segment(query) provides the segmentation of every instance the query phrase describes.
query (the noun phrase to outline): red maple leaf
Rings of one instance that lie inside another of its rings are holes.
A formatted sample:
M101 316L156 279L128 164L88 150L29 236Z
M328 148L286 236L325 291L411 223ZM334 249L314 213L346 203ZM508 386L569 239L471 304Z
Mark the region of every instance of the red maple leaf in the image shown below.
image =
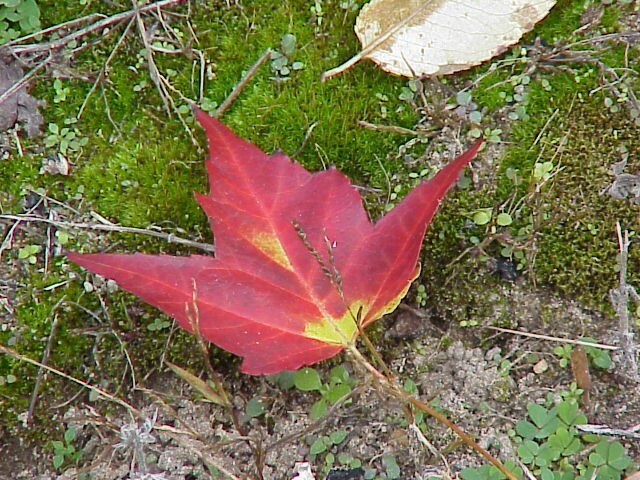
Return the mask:
M266 374L295 369L332 357L354 340L358 332L356 320L364 326L394 310L418 273L417 262L424 233L442 198L481 145L479 141L467 152L445 167L432 179L419 185L398 205L374 225L370 222L358 192L336 168L312 174L280 152L268 156L254 145L239 138L224 125L201 111L195 112L208 137L210 155L206 163L211 187L209 195L197 194L197 199L209 218L215 237L215 256L194 255L186 257L143 254L67 254L72 261L98 274L116 281L120 286L175 318L183 328L193 332L194 320L202 337L243 358L242 371L251 374Z

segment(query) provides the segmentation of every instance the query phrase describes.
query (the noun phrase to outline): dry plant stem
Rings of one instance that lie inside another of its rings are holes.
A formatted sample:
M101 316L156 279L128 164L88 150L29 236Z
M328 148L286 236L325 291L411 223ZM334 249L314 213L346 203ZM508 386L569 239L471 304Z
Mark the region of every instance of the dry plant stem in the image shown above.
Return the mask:
M25 356L10 348L0 344L0 353L5 354L17 360L25 362L53 373L61 377L71 381L88 389L96 393L102 397L123 407L127 410L133 419L144 419L147 417L144 415L133 406L103 390L88 383L74 377L62 371L44 364Z
M613 428L606 425L584 424L580 425L576 425L576 429L581 432L586 433L600 435L605 435L619 437L624 437L636 440L640 440L640 433L637 426L630 429Z
M5 237L0 245L0 258L1 260L4 251L11 248L13 241L15 233L21 222L21 220L17 220L9 229ZM43 200L41 197L36 204L31 207L25 215L30 215L42 204Z
M609 345L600 343L587 342L585 341L568 339L520 331L500 327L488 326L486 328L497 331L510 334L545 340L568 344L571 344L598 348L613 351L619 350L619 347Z
M269 59L272 51L268 47L259 58L250 68L237 85L233 89L229 95L218 108L213 116L217 119L221 118L229 107L231 106L243 90L265 62Z
M98 224L69 222L52 220L35 215L25 214L0 214L0 220L9 220L17 222L40 222L49 224L59 228L65 228L85 230L95 230L148 235L162 239L170 243L180 244L208 252L213 254L214 250L213 245L189 240L174 235L152 230L133 227L125 227L110 223L102 223Z
M50 314L54 315L50 330L48 341L42 356L41 364L46 365L50 355L58 323L59 317L55 312L58 308L65 300L65 295L52 307ZM32 421L42 380L44 377L44 368L39 368L27 413L26 424L30 425Z
M368 350L372 355L377 363L383 370L387 378L389 379L394 377L393 374L382 358L377 350L362 327L361 322L356 320L356 323L360 336L363 340Z
M107 58L102 68L88 93L87 94L76 116L78 120L81 118L88 103L91 97L99 85L101 84L105 77L110 64L116 53L122 45L132 26L134 21L132 18L128 23L125 29Z
M619 373L635 381L639 381L637 359L638 351L638 347L634 342L634 335L630 327L628 307L630 297L636 304L640 304L640 296L632 286L628 285L626 279L627 273L628 251L630 243L627 230L623 234L619 222L616 222L616 228L620 251L618 263L619 269L619 286L610 291L610 300L615 311L618 317L618 341L620 345L620 366Z
M135 17L143 44L145 48L148 69L151 79L156 86L168 115L171 115L171 110L168 99L170 96L164 87L160 73L155 62L153 55L154 50L150 44L148 39L152 36L147 31L139 11L135 7L136 3L135 0L133 2L135 13Z
M405 135L416 136L421 136L422 132L397 126L391 125L375 124L362 120L358 120L357 123L358 125L371 130L387 132Z
M231 409L232 407L228 394L211 363L209 354L210 354L208 346L205 343L204 338L201 334L199 326L199 309L197 303L197 284L194 278L192 279L193 285L192 303L185 306L186 314L189 320L205 362L210 376L213 380L224 405L229 411L235 423L236 418Z
M140 13L136 8L135 17L142 42L145 47L147 66L150 77L156 88L161 98L167 114L171 116L172 111L175 113L194 146L198 147L198 143L191 129L187 124L168 90L170 90L186 101L191 101L183 96L179 91L172 86L165 76L162 75L155 62L154 55L154 51L163 51L166 53L173 53L173 51L166 51L157 48L150 44L150 40L153 36L154 27L150 28L150 34L147 30ZM135 8L135 0L132 0L133 4ZM160 12L160 8L156 11Z
M427 414L433 417L438 421L450 429L462 440L499 470L510 480L518 480L516 476L511 472L496 458L487 451L481 447L466 433L457 426L450 420L427 404L415 398L399 386L395 384L393 380L376 369L359 351L352 343L347 348L347 350L359 364L365 368L380 384L389 394L396 398L407 402Z
M274 450L300 438L303 436L314 432L323 426L324 421L329 418L333 418L333 414L349 399L360 393L364 386L358 386L352 391L342 396L328 409L326 413L302 430L285 436L265 448L266 452Z
M296 151L289 155L290 158L293 159L297 157L303 150L307 144L312 132L319 123L318 121L315 121L308 127L306 131L302 141L300 145L296 150Z
M94 14L62 24L54 26L8 43L2 48L9 48L11 53L15 55L48 52L61 49L70 43L90 34L106 28L125 20L129 20L136 15L143 14L153 10L160 9L183 3L185 0L162 0L155 3L145 5L117 14L107 17L86 27L47 43L20 45L19 44L27 40L31 40L37 36L51 33L85 21L89 21L101 16L101 15Z

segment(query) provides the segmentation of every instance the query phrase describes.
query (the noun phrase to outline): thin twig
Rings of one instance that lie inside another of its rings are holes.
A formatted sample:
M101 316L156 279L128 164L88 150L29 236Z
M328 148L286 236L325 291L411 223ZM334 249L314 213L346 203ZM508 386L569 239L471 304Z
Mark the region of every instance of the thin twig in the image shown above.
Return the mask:
M640 433L637 428L638 427L627 429L613 428L606 425L584 424L574 426L579 432L591 434L604 435L631 438L631 439L640 440Z
M510 480L517 480L517 477L504 466L500 461L479 445L466 433L445 416L429 405L414 397L401 387L395 384L392 379L387 377L376 369L358 350L353 343L347 347L348 352L353 356L355 360L374 376L385 390L394 397L405 401L427 414L431 416L454 432L457 436L494 466Z
M590 347L613 351L619 350L619 347L598 343L589 342L585 341L568 339L533 333L514 330L500 327L486 326L485 328L505 333L533 338L561 343L565 343Z
M25 214L0 214L0 220L10 220L18 222L40 222L49 224L61 228L87 230L85 229L124 233L141 234L160 238L170 243L179 244L198 249L210 253L214 253L214 246L210 244L188 240L175 235L153 230L133 227L125 227L110 223L105 224L85 223L69 222L52 220L35 215Z
M628 251L630 242L627 230L623 233L619 222L616 222L616 229L620 252L618 256L619 278L619 287L610 290L610 300L618 319L618 330L617 334L619 346L619 360L620 366L619 370L622 375L635 381L638 381L638 366L637 361L638 347L634 342L634 334L630 327L628 306L630 298L637 303L640 303L640 297L636 291L632 286L627 284L627 273Z
M17 219L15 223L9 229L5 237L0 245L0 261L4 251L10 248L13 242L14 235L20 224L22 220ZM43 200L41 197L28 211L26 215L31 215L31 212L36 211L38 207L42 204Z
M380 131L399 134L404 135L419 136L423 136L422 132L398 126L392 125L375 124L362 120L358 120L357 123L358 125L368 129L376 131ZM426 136L433 136L434 132L429 132Z
M234 102L243 90L265 62L269 59L272 51L268 47L259 58L249 69L232 91L218 108L213 116L218 119L219 119Z
M53 314L53 319L50 330L48 341L42 356L41 362L42 366L47 364L50 355L58 323L59 317L55 312L60 305L64 302L66 297L64 295L53 307L50 314ZM27 413L27 417L26 421L27 425L30 425L32 421L40 388L44 374L44 367L39 368Z
M305 133L303 140L297 150L293 153L288 156L292 159L296 158L301 152L302 152L306 145L310 137L312 132L319 123L318 121L315 121L308 127Z
M133 406L101 389L53 367L49 366L25 356L10 348L0 344L0 352L20 361L24 362L49 371L59 376L82 386L92 391L102 397L125 408L130 413L133 418L145 418L145 416Z
M86 27L56 39L50 42L24 45L18 45L24 41L59 30L63 27L89 21L96 18L96 14L94 14L43 30L15 40L7 44L2 48L8 48L11 53L15 55L48 52L58 50L63 48L71 42L76 41L87 35L107 28L122 21L128 20L137 15L146 13L152 10L168 7L184 2L186 0L162 0L157 2L137 7L127 11L107 17Z
M107 58L103 66L91 88L85 97L76 117L79 120L82 116L90 98L104 78L106 78L107 70L116 53L122 45L131 28L134 20L131 19L114 47Z

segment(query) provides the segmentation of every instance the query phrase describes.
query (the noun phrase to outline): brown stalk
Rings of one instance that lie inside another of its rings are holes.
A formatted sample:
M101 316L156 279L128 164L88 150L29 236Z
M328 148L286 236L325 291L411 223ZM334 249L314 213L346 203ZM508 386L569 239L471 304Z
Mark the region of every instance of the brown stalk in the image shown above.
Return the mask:
M474 441L471 436L466 433L445 416L427 404L412 396L390 378L376 369L359 351L353 343L347 347L347 351L353 356L355 360L377 379L382 387L391 395L396 398L407 402L435 419L449 428L462 440L494 466L510 480L518 480L516 476L511 472L496 458Z

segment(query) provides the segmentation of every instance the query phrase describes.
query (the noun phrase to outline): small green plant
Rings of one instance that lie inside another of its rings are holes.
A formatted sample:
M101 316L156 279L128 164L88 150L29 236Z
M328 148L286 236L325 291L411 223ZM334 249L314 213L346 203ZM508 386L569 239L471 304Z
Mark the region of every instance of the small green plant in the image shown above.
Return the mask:
M78 121L74 118L66 118L64 121L65 127L60 128L57 123L49 123L48 128L49 134L45 139L45 147L56 147L62 155L66 156L69 154L76 154L80 152L82 148L88 144L88 137L83 137L77 128L73 125Z
M18 258L21 260L26 260L30 264L34 265L37 261L37 254L42 250L40 245L31 244L20 248L18 251Z
M519 460L528 467L535 477L544 480L586 480L594 478L612 480L620 480L632 463L624 448L619 442L592 435L580 435L574 426L586 423L587 419L579 410L577 401L564 394L564 400L554 404L551 396L545 405L531 403L527 405L528 419L518 421L511 435L516 446L516 450ZM505 477L493 467L484 466L479 468L469 468L462 471L460 476L465 480L491 480ZM521 478L523 472L508 467Z
M412 78L407 81L407 85L402 87L399 96L398 95L399 100L410 102L413 102L415 95L418 90L418 85L419 79Z
M499 143L502 141L501 137L502 133L502 129L497 128L495 129L488 127L483 130L479 128L473 128L469 133L472 138L477 138L484 137L488 143Z
M317 33L322 27L324 22L324 17L323 0L313 0L313 5L309 8L312 15L312 19L315 24L315 29Z
M560 392L561 398L564 400L572 402L577 402L581 401L582 396L584 392L584 390L578 387L577 382L571 382L567 390Z
M401 471L397 463L396 459L393 455L387 454L382 457L382 463L385 470L384 474L382 478L385 478L391 480L400 478Z
M333 368L330 372L327 384L322 382L320 376L316 369L308 367L300 369L293 374L293 383L298 390L307 391L318 391L322 397L312 405L310 413L311 418L315 419L319 418L326 413L329 407L345 396L351 393L356 383L355 379L352 379L344 366L341 365Z
M200 102L199 107L204 111L211 115L214 115L219 106L218 102L214 101L211 99L207 97L203 97L202 101Z
M354 0L345 0L341 2L340 3L340 8L347 11L357 11L359 8L358 2Z
M612 360L607 350L594 347L585 346L584 349L591 364L596 367L602 369L608 369L612 364ZM571 359L571 355L573 351L573 346L569 344L563 344L554 348L553 353L557 356L560 367L565 368L570 365ZM578 340L595 343L594 339L587 337L583 337Z
M530 262L534 255L531 248L534 244L534 234L542 223L547 221L550 217L548 202L542 201L543 187L560 171L561 167L553 162L535 162L526 181L517 169L509 168L505 171L505 176L512 185L512 191L507 199L502 201L497 207L481 207L467 213L468 218L478 227L484 227L485 235L483 239L478 235L471 235L469 239L471 244L479 249L481 254L479 258L485 262L493 256L487 253L489 247L494 241L498 243L500 256L510 261L514 269L514 273L524 270ZM485 132L486 136L491 132Z
M27 34L34 32L40 28L40 10L35 0L0 0L0 45Z
M82 450L78 450L73 444L76 437L76 429L73 427L69 427L64 434L63 441L53 441L52 444L54 450L53 465L56 470L60 470L63 465L76 464L80 459L82 455Z
M266 406L260 396L255 396L248 401L245 406L245 411L243 415L240 420L243 423L247 423L250 419L259 417L265 414L266 410Z
M555 347L553 352L558 358L558 363L561 368L567 368L570 364L571 358L571 354L573 350L572 345L568 344L563 344Z
M67 96L70 92L70 87L65 87L60 79L56 79L53 84L54 90L54 103L61 103L66 102Z
M504 480L506 477L494 467L489 465L485 465L475 468L466 468L460 473L460 477L464 480ZM523 470L511 461L505 461L505 467L515 474L519 478L523 478Z
M70 235L68 232L61 230L56 230L55 235L55 237L57 242L60 246L64 246L68 245L70 239Z
M627 455L623 445L617 441L610 442L602 439L596 446L594 450L588 457L588 468L581 474L580 479L587 479L596 478L604 480L616 480L622 478L626 469L632 465L632 461Z
M468 91L460 91L456 96L456 104L458 105L454 111L456 112L458 116L465 118L472 123L479 124L483 120L483 115L478 106L473 100L472 93ZM473 136L477 129L474 129Z
M338 453L336 450L348 438L349 432L346 430L336 430L327 435L319 436L310 436L306 438L309 445L309 454L312 461L318 456L324 455L324 465L323 469L326 474L332 467L337 465L351 469L360 468L362 464L361 460L347 453L343 452Z
M304 64L301 62L293 60L294 54L296 50L296 38L294 35L287 33L282 36L279 50L271 52L271 70L279 77L288 77L291 72L297 70L304 68Z
M338 430L330 433L329 435L317 437L311 445L310 450L310 455L317 455L326 451L332 446L341 444L346 438L349 433L345 430Z
M478 325L478 320L474 318L470 318L472 319L466 320L466 319L459 322L461 323L459 323L461 327L474 327Z
M147 330L154 332L155 331L160 331L170 327L173 323L165 318L156 317L154 321L151 323L147 325Z
M381 93L376 93L375 96L378 101L380 108L380 114L382 119L387 118L389 111L388 113L388 108L386 104L390 101L388 95Z
M6 376L0 375L0 386L4 386L6 384L12 384L16 382L17 381L17 377L15 375L11 374L7 374Z
M385 454L380 458L381 466L377 468L370 466L364 467L364 480L393 480L401 478L401 470L394 455L390 454Z

